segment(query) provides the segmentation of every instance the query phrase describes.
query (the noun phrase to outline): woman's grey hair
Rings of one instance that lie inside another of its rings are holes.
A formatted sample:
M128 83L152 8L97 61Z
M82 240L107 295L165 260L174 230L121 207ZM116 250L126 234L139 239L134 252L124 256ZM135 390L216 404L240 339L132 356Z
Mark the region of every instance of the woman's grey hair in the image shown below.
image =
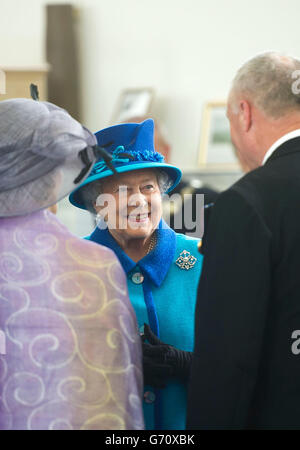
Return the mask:
M81 197L83 202L85 206L88 211L94 214L96 213L94 206L96 202L97 197L102 193L102 180L97 180L93 182L86 185L81 188ZM158 168L153 168L156 174L159 187L160 191L162 195L166 193L171 186L172 186L173 182L171 178L166 171Z
M232 83L232 93L243 94L249 95L254 104L268 116L275 119L283 116L287 113L297 109L300 113L300 89L296 89L300 84L300 60L291 56L287 56L276 52L267 52L258 55L245 63L238 71ZM235 108L233 104L233 113Z

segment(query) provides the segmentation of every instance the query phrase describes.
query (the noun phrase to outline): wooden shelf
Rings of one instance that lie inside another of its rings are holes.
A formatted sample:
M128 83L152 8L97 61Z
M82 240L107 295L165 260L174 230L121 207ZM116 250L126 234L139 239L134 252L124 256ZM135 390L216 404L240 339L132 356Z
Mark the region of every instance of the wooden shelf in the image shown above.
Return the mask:
M47 78L50 67L47 63L42 65L30 66L1 66L0 68L5 74L5 94L0 94L0 100L4 100L12 98L31 98L30 93L30 89L29 87L31 83L38 85L40 100L47 101Z

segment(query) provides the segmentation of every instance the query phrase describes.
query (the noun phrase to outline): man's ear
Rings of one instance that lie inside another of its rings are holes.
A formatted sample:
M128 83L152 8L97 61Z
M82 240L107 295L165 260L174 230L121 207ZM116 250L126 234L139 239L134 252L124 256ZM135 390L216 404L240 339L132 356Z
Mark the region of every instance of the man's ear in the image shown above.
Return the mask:
M252 108L250 103L246 100L241 100L239 105L240 113L241 124L244 132L248 132L251 127L252 123Z

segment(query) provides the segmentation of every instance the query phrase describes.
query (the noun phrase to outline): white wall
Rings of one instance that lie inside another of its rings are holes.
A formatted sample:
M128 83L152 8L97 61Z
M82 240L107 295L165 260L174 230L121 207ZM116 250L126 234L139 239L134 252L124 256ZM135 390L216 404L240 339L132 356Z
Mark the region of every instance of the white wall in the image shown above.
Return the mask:
M72 3L79 7L77 22L80 38L80 49L84 90L82 97L84 123L94 131L108 125L120 91L126 87L153 86L156 91L156 99L153 110L163 120L173 147L173 162L184 168L192 168L196 161L196 154L199 141L202 106L206 100L226 97L231 80L238 66L255 53L269 49L275 49L300 56L299 24L300 10L300 0L254 0L250 2L237 0L125 0L76 0ZM44 4L49 3L61 3L56 1L36 0L0 0L0 65L31 65L45 63L44 37L45 33L45 19Z
M83 121L93 132L108 126L120 92L123 88L152 86L157 93L153 108L154 114L163 121L173 148L172 162L183 169L191 169L195 167L200 135L202 107L206 101L214 99L225 99L234 73L243 62L258 52L273 49L300 56L299 22L300 14L300 1L294 0L196 0L73 0L73 4L78 7L77 23L80 45L80 51L82 88ZM45 4L50 3L68 3L51 0L0 0L0 65L39 65L46 62L44 45L45 33ZM64 222L77 234L86 234L93 226L88 214L71 208ZM63 216L67 206L62 206Z

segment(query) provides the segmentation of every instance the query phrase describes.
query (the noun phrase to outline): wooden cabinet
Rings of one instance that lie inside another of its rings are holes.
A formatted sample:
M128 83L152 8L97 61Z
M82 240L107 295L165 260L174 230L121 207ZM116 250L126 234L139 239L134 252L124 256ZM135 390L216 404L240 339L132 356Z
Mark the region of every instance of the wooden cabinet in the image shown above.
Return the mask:
M47 101L47 78L49 70L49 65L45 64L46 65L27 67L9 67L1 66L0 68L2 73L0 74L1 78L0 100L3 100L11 98L31 98L29 85L32 83L38 86L40 100ZM4 90L3 88L3 84L5 84Z

